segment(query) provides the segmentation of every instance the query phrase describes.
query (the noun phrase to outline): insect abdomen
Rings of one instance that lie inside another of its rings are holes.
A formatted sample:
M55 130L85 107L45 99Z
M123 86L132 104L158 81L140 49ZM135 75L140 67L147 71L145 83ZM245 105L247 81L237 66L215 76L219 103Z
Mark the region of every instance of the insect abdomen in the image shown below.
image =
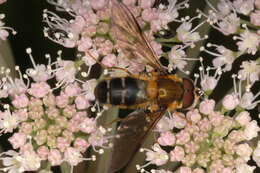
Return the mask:
M132 78L128 77L124 78L114 78L102 81L96 86L95 91L95 96L97 100L101 103L105 103L115 105L124 105L129 106L135 104L137 99L137 94L139 90L138 85L138 81Z

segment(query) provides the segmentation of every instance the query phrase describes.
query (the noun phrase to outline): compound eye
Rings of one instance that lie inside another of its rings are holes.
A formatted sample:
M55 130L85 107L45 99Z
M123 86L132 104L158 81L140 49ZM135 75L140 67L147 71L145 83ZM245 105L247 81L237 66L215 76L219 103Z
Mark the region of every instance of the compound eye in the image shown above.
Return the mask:
M183 85L184 91L182 103L182 106L184 109L189 107L192 106L193 103L195 98L194 94L194 90L195 88L193 83L190 79L186 78L183 78Z

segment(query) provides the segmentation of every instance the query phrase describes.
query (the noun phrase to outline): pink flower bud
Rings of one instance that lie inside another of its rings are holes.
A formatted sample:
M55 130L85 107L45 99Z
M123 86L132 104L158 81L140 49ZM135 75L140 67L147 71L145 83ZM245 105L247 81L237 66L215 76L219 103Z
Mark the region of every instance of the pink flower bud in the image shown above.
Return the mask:
M89 55L87 52L86 55L82 58L84 62L87 66L91 66L95 64L97 62L92 58L98 59L99 55L97 51L98 50L93 49L89 50Z
M70 127L68 130L72 132L78 132L80 128L79 124L82 123L80 121L76 121L76 120L72 118L73 119L69 119L71 120L67 123L67 127Z
M28 117L28 113L26 108L24 109L19 109L14 112L14 114L16 114L19 118L21 121L26 121Z
M63 162L61 154L59 150L57 149L51 149L49 155L48 154L48 159L52 166L57 166L61 164Z
M240 113L239 113L235 120L239 122L241 125L245 125L251 121L251 116L250 118L249 112L245 111L244 111Z
M170 133L172 132L166 131L168 132L161 133L159 138L158 139L159 144L163 146L170 146L174 144L175 142L175 138L174 134Z
M13 99L12 103L16 108L22 108L27 106L29 102L29 100L25 94L20 94L22 95L15 95L14 97L14 101Z
M128 6L134 6L136 2L136 0L123 0L123 3Z
M243 143L245 144L240 144L236 145L235 149L236 151L236 153L237 155L243 157L246 162L250 160L250 156L251 156L253 150L252 149L247 143Z
M33 147L31 143L27 143L23 145L20 147L19 153L22 155L23 155L27 152L33 152Z
M252 156L253 159L256 163L259 168L260 166L260 141L258 141L257 147L255 149L253 153L253 158Z
M152 9L151 8L143 10L142 15L142 19L147 22L150 22L157 19L158 18L158 14L156 13L156 9L154 8Z
M11 143L13 148L16 149L20 148L22 146L26 143L26 135L22 133L14 133L13 136L8 139L10 143Z
M107 34L109 32L110 28L110 27L107 23L103 22L100 22L97 27L96 33L97 32L99 34Z
M233 173L235 172L231 169L233 168L228 167L226 168L224 168L222 172L223 173Z
M69 98L65 93L61 92L60 96L57 96L56 99L56 103L58 107L63 108L68 105L69 101Z
M143 9L150 8L154 5L155 1L156 0L141 0L141 5L140 5Z
M84 95L79 95L81 96L77 96L75 100L75 102L77 109L81 110L84 109L88 108L90 105L88 101Z
M62 130L59 125L55 124L52 124L48 126L48 134L52 135L57 136L61 133Z
M253 14L252 12L250 16L250 21L253 25L258 26L260 26L260 10L256 10Z
M199 120L200 122L201 116L199 113L198 109L193 109L189 111L189 113L188 111L186 115L188 119L195 123L197 123Z
M39 130L41 131L37 131L37 133L35 137L34 138L35 142L36 140L37 145L41 145L45 143L47 139L47 131L45 130Z
M182 166L182 167L179 168L178 173L192 173L192 172L191 168Z
M224 115L222 115L218 112L213 112L209 115L209 119L212 125L215 126L215 127L220 125L224 117Z
M198 122L198 125L201 131L206 132L210 130L212 126L211 125L210 121L206 118L204 118L204 119Z
M57 140L57 145L58 149L62 152L66 152L65 151L70 145L70 141L66 138L62 137L58 137Z
M109 67L113 67L117 65L117 59L115 55L113 54L109 54L103 58L102 63L107 66Z
M32 123L23 122L19 129L19 132L27 134L30 134L32 131Z
M53 120L57 118L59 115L60 114L59 109L58 109L55 107L49 107L46 112L46 113L48 117L49 118Z
M63 110L63 115L68 118L69 118L73 117L76 113L75 105L67 105Z
M176 134L176 139L177 137L176 143L182 145L188 142L189 140L190 142L190 135L187 131L183 130L180 131L180 132Z
M171 160L172 162L181 161L184 159L185 153L183 148L179 146L176 146L170 153Z
M257 9L260 9L260 0L255 0L255 5Z
M45 96L50 90L51 89L49 85L45 82L39 82L37 83L32 83L31 88L28 90L29 94L30 94L37 98L41 98Z
M234 94L229 94L225 96L222 102L223 105L225 109L229 110L233 110L239 103L239 101L236 95Z
M65 89L65 94L70 97L75 96L79 94L81 90L77 83L72 83L74 84L69 84Z
M162 55L163 51L162 50L162 45L159 43L155 41L151 41L150 43L153 49L158 56Z
M201 168L197 168L193 170L192 173L205 173L205 171Z
M82 132L89 133L94 132L96 128L96 120L93 118L85 118L80 125L80 129Z
M77 42L78 48L79 51L83 52L89 50L92 46L92 39L86 36L85 36L81 38L82 39Z
M9 32L7 30L1 29L0 32L0 39L5 40L6 40L9 35Z
M191 141L185 144L185 152L188 153L194 153L200 148L199 144L198 144L193 141Z
M90 145L87 141L81 138L76 138L76 140L75 140L73 145L75 145L73 146L81 152L84 153Z
M200 112L207 115L211 113L212 112L213 112L215 105L215 101L211 99L212 100L205 99L207 100L205 100L200 103L200 107L199 108Z
M90 4L92 8L96 10L100 10L104 8L107 3L107 0L90 0Z
M260 130L259 126L258 125L256 120L254 120L246 124L246 126L244 132L245 135L247 140L250 140L256 137L257 137L257 135Z
M44 146L40 146L37 150L37 153L41 159L46 160L48 157L49 151L48 147Z
M5 0L0 0L0 4L4 3L5 2L7 1Z
M104 56L108 55L112 53L113 45L113 44L110 40L106 40L102 42L98 44L99 43L97 43L99 47L99 49L97 50L99 54Z
M111 14L111 10L108 8L105 9L97 11L97 13L98 17L102 20L108 20L110 18Z
M47 107L53 106L57 105L56 104L55 96L51 93L49 94L43 98L43 101L44 105L49 106Z

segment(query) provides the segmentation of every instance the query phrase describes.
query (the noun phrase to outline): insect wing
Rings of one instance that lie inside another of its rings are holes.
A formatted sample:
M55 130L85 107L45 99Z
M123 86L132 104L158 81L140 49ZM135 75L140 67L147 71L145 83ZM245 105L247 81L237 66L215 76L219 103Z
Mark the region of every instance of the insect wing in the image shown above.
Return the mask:
M117 132L118 137L114 139L113 147L112 152L109 173L112 173L122 168L129 162L141 145L149 133L160 119L164 113L165 111L156 112L148 114L141 110L138 110L130 114L124 119L122 120Z
M137 22L135 18L128 8L122 3L121 3L116 0L112 0L112 4L111 8L112 18L113 30L115 34L117 44L121 50L128 59L129 60L133 61L138 64L148 64L154 68L161 72L166 73L164 68L162 66L155 52L148 41L147 37L145 36Z

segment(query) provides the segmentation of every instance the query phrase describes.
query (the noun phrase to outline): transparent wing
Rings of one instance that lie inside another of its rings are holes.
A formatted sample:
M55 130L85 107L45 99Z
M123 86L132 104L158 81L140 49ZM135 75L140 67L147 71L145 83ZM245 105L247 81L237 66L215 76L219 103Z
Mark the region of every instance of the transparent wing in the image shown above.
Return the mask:
M161 111L148 114L141 110L137 110L132 113L128 115L125 119L122 120L117 132L118 138L115 138L113 142L113 146L109 171L109 173L112 173L124 167L132 158L136 152L140 147L146 137L160 119L165 112L166 111Z
M145 36L137 22L135 18L128 8L122 3L121 3L116 0L112 0L112 4L111 8L112 16L113 31L114 31L116 38L117 45L119 46L121 50L128 59L137 63L144 64L148 64L155 69L163 73L166 73L164 68L162 66L155 52L148 41L147 37Z

